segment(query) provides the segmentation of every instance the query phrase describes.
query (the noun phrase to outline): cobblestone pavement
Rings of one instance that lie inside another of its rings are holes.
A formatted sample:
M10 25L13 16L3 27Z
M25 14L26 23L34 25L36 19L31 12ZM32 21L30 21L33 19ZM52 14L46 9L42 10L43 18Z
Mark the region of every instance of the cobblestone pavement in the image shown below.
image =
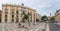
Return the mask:
M0 23L0 31L42 31L45 27L45 23L38 23L34 25L33 26L33 22L32 24L31 22L29 27L28 23L20 23L22 24L20 25L25 27L20 27L19 29L18 23Z

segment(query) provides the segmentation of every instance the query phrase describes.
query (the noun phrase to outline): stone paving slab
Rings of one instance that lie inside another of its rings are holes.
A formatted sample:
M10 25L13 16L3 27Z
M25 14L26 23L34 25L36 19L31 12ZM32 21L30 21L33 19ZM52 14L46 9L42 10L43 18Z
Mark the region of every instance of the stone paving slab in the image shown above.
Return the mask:
M28 24L29 23L23 23L25 24L22 23L23 26L24 24L24 28L22 27L23 28L18 28L18 23L1 23L0 22L0 31L4 30L5 31L36 31L36 29L40 29L37 31L41 31L42 28L43 30L45 26L44 25L46 24L42 23L34 25L31 23L29 27ZM4 25L4 28L3 26L3 25ZM4 24L2 25L1 24ZM27 24L27 25L26 26L26 24Z

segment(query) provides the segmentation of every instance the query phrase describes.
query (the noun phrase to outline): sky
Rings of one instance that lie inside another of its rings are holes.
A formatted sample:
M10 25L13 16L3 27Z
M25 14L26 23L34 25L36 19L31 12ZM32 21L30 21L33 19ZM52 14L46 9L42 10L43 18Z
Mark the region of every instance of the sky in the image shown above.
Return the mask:
M60 0L0 0L0 8L2 11L2 4L7 4L5 3L10 4L16 4L16 5L20 4L21 6L22 2L26 7L29 7L36 10L37 13L41 15L45 15L50 16L50 14L53 16L55 14L56 10L60 9Z

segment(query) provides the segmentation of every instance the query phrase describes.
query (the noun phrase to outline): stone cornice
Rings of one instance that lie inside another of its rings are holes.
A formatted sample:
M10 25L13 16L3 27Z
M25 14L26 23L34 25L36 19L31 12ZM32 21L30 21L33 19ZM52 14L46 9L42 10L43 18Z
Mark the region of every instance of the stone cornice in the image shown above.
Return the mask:
M21 5L17 5L9 4L2 4L2 6L12 6L19 7L23 7ZM37 11L28 7L23 6L27 9L28 9L32 10L36 12Z

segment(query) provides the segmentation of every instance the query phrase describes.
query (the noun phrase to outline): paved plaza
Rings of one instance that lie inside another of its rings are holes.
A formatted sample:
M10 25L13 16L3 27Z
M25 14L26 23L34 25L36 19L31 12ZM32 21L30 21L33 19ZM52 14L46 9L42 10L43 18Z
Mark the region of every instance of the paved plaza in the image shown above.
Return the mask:
M36 23L34 26L33 23L30 23L30 27L28 23L21 23L21 26L18 25L18 23L0 23L0 31L43 31L45 28L45 31L60 31L60 24L58 25L59 24L50 23L46 23L48 24L41 22L43 23ZM22 27L23 26L25 27Z
M19 29L18 23L0 23L0 31L43 31L41 30L45 29L45 23L40 23L33 25L31 22L29 27L28 23L21 23L22 25L21 26L25 25L23 26L25 27L20 27Z

